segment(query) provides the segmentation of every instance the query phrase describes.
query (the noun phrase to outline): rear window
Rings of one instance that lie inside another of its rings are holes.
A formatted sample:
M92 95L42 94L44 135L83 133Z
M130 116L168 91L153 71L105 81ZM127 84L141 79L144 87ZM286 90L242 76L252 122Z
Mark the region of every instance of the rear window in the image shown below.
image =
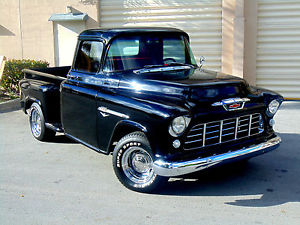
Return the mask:
M75 63L74 68L75 70L79 71L95 73L99 70L101 57L102 55L103 48L103 44L101 42L97 41L82 41L80 44Z
M131 39L116 39L113 45L111 45L109 52L109 56L134 56L138 55L139 51L139 40Z

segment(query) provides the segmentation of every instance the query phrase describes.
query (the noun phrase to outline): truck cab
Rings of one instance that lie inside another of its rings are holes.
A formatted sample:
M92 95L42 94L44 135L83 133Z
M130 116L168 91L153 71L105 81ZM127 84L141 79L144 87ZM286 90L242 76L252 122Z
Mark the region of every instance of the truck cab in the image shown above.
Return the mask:
M136 191L149 192L159 187L170 177L184 175L227 162L249 158L272 150L278 147L280 139L274 132L272 127L274 123L273 117L283 100L282 96L274 92L251 86L243 79L226 74L202 69L196 62L189 44L189 36L182 30L171 28L121 28L117 29L100 29L86 30L79 35L72 67L42 69L38 70L24 70L25 77L20 83L22 93L21 101L24 111L29 114L31 130L34 137L40 140L44 140L60 132L98 152L106 154L113 153L113 165L116 176L125 187Z

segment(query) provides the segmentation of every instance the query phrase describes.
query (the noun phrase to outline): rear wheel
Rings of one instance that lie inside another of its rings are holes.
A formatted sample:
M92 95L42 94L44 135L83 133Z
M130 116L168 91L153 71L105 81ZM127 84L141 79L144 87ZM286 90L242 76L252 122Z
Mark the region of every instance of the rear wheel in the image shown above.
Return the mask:
M55 136L55 132L45 127L45 121L43 113L41 108L38 103L33 103L31 106L30 111L30 115L29 119L31 131L33 136L38 140L43 141L49 140L51 138Z
M168 180L168 178L159 176L154 172L153 167L153 157L151 149L148 141L145 135L141 132L135 132L129 134L125 136L119 141L114 150L113 155L113 165L115 173L121 183L128 188L135 191L144 192L151 192L158 189L160 187Z

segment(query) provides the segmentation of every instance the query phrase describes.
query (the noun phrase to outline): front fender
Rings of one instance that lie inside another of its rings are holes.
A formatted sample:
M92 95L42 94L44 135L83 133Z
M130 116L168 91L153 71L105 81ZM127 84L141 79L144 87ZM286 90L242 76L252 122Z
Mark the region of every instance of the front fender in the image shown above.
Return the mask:
M142 132L147 133L147 128L143 125L140 123L130 120L121 120L123 121L119 121L115 127L114 132L114 133L119 130L117 129L122 129L124 127L128 128L129 127L133 129L135 129Z
M109 152L112 152L115 145L121 138L130 133L138 131L143 132L147 137L151 147L153 154L158 154L167 147L168 130L168 122L166 121L161 121L161 123L158 123L154 121L142 122L138 122L130 120L123 120L119 122L118 122L115 127L112 133L112 135L110 139L110 145Z
M284 99L283 96L278 93L274 91L269 90L267 89L254 86L250 86L250 90L252 94L259 96L264 98L265 102L265 103L269 103L271 101L275 99L279 100L281 103Z

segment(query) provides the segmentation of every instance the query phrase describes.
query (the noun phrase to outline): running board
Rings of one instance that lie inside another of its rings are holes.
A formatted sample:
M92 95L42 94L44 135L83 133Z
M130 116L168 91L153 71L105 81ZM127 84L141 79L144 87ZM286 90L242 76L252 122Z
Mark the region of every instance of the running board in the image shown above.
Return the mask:
M73 136L66 133L64 134L69 138L74 140L75 141L80 143L97 152L100 152L107 155L110 153L105 151L104 151L87 143Z
M60 124L56 123L57 124L45 123L45 126L50 129L56 132L63 133L64 133L63 129Z
M99 152L103 153L107 155L110 153L108 152L107 152L91 145L73 136L66 133L64 133L64 131L60 124L56 123L57 124L45 123L45 126L50 129L56 132L62 133L69 138L86 146L97 152Z

